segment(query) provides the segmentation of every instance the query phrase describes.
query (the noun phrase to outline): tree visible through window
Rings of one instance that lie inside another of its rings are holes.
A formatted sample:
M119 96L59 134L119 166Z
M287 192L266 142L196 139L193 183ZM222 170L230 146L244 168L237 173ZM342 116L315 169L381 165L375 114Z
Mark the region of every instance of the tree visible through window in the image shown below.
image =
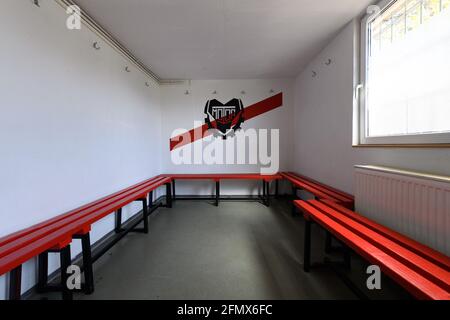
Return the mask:
M384 137L432 134L450 132L450 0L399 0L391 2L377 17L366 23L367 37L365 44L365 90L363 135L365 139Z

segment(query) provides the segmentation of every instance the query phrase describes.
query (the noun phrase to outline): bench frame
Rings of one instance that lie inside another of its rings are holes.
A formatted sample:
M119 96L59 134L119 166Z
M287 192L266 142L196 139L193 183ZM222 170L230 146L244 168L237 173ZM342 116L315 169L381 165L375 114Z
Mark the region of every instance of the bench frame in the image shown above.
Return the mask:
M280 174L283 178L291 182L292 186L292 196L293 200L299 199L298 196L298 190L304 190L314 195L315 199L320 200L326 200L335 202L344 206L349 209L354 209L354 197L351 195L337 189L329 186L305 176L290 172L284 172ZM296 215L297 211L296 206L292 202L292 216ZM331 241L329 235L327 235L327 243Z
M270 206L270 199L272 195L270 193L270 186L271 182L275 181L275 198L278 198L279 194L279 181L282 177L279 175L266 176L258 174L192 174L188 175L178 174L166 174L161 176L170 177L172 180L172 195L174 201L181 200L204 200L208 201L211 200L215 202L215 206L219 206L220 201L225 201L229 200L234 201L238 200L249 201L262 200L262 203L268 207ZM262 196L257 199L253 197L220 197L220 184L221 180L262 180L262 189L263 193ZM211 180L215 182L215 195L211 197L179 196L176 195L176 180Z
M122 206L113 212L105 211L99 214L99 220L108 215L114 213L115 219L114 236L93 253L90 238L91 225L95 222L88 223L78 232L65 235L58 228L67 229L67 222L49 233L54 234L52 242L59 239L55 246L38 253L38 281L37 288L39 292L45 292L60 291L64 300L72 300L74 291L67 288L68 273L64 272L72 263L70 250L72 239L81 240L82 248L82 270L86 279L80 291L89 294L94 293L94 284L93 263L130 232L149 233L148 219L151 213L161 207L171 208L173 200L214 200L217 207L221 200L256 200L250 197L220 197L220 180L261 180L263 192L261 199L264 205L269 206L271 195L270 191L271 183L275 181L275 197L278 197L279 187L279 180L284 178L290 181L292 185L294 200L297 198L297 191L303 189L313 194L318 204L322 204L333 209L342 206L339 213L346 216L351 214L349 207L353 208L353 197L343 192L303 176L290 173L285 173L280 175L265 176L258 174L227 174L161 175L145 181L68 213L68 217L76 217L70 224L87 217L87 221L92 221L91 216L97 211L102 211L104 206L112 206L116 201ZM211 180L215 182L215 196L210 197L176 196L175 180ZM305 220L304 241L304 271L309 273L311 266L311 227L315 219L298 204L304 201L293 201L293 208L302 209ZM347 245L345 239L341 239L342 235L335 236L334 231L319 223L326 232L325 247L325 253L333 252L332 239L336 239L342 246L344 257L344 266L350 268L351 247ZM65 215L61 215L29 228L0 239L0 247L21 238L42 228L48 228L53 223L66 219ZM22 264L14 266L9 272L9 300L17 300L21 298L21 286ZM60 271L60 285L52 285L48 283L48 253L59 253L61 266ZM127 222L131 225L124 228L122 221L122 207L132 202L142 202L142 210ZM158 198L158 203L153 203L153 191L166 185L166 200L164 205ZM396 233L380 229L381 231L373 230L381 235L386 231L386 237L395 237ZM34 245L34 241L39 242L40 238L32 241L28 237L22 246ZM38 252L45 242L36 245L34 249L26 249L32 252ZM88 208L101 204L101 201L106 201L104 205L92 211ZM3 257L8 257L9 252L16 244L3 252ZM412 243L400 238L400 241L406 241L404 248L411 250L408 246ZM417 289L413 289L416 296L423 297ZM139 190L150 190L140 197ZM399 280L404 287L408 288L408 283ZM368 221L359 221L354 220L364 226ZM353 290L354 284L349 287L358 294L359 289ZM84 214L77 218L77 211ZM143 221L143 228L138 227ZM435 258L434 252L429 256ZM2 268L8 267L8 262ZM115 210L118 206L110 208ZM76 224L72 229L78 228ZM118 197L114 202L113 197ZM119 196L123 192L125 196Z
M359 255L365 260L369 261L374 260L378 261L383 272L387 273L391 279L398 283L411 294L417 298L422 299L450 299L450 283L446 283L444 279L448 278L448 269L442 268L431 259L419 254L395 241L372 229L369 234L373 234L374 240L369 240L370 236L365 237L365 233L361 234L346 226L353 224L355 229L358 224L365 230L371 229L368 227L336 210L336 204L324 201L310 200L308 201L296 201L295 204L303 213L305 220L304 243L304 271L309 272L312 265L311 260L311 225L316 222L311 210L316 210L333 223L343 230L337 231L325 225L326 222L318 218L321 222L317 222L319 226L329 233L336 233L336 239L344 245L344 251L349 250L355 251ZM366 251L357 245L355 241L355 237L360 239L359 241L367 242L367 246L375 248L379 253L373 253L374 248ZM397 250L412 258L410 261L402 260L399 256L388 248L398 248ZM348 281L346 281L352 291L358 294L362 291ZM333 210L343 218L333 217L331 213L324 213L327 208ZM431 274L430 269L441 275L441 277ZM415 263L413 259L420 260L421 265ZM346 242L348 241L356 248L351 248ZM345 232L347 232L350 239L346 239ZM415 276L410 275L404 272L412 272ZM345 217L347 220L341 220ZM446 296L443 292L447 292ZM341 210L348 210L344 208Z
M170 179L162 179L158 176L135 185L89 204L81 207L87 209L96 204L112 199L114 195L118 196L126 191L130 191L143 185L152 186L152 180L155 179L154 188L148 194L150 197L150 209L146 197L140 198L127 203L127 205L135 201L139 201L143 203L143 208L141 212L135 215L132 219L141 215L133 225L125 230L121 228L122 223L121 218L121 207L115 212L116 218L116 224L115 231L118 236L109 243L106 243L101 250L93 257L90 239L91 224L85 226L78 232L68 235L55 246L37 253L38 259L38 281L37 288L38 292L61 292L63 300L72 300L74 290L67 290L67 284L68 275L65 271L72 263L70 248L73 239L77 239L81 240L82 246L82 264L81 268L85 276L85 282L82 287L82 291L87 294L91 294L94 290L94 286L93 263L111 248L127 234L130 232L135 232L148 233L148 217L152 212L161 207L172 208L171 182ZM76 223L76 214L84 211L76 209L71 211L66 215L61 215L39 224L0 239L4 241L3 245L9 244L29 234L37 232L42 228L50 227L54 223L61 223L67 218L74 219L73 223ZM9 272L9 300L21 300L22 262L14 267ZM60 285L52 285L48 284L48 253L59 253L61 266L60 271ZM165 205L160 204L153 205L153 191L165 185L166 187L166 201ZM60 229L56 228L48 234L57 234ZM137 226L144 221L144 227L138 229ZM24 244L24 248L33 244L33 242ZM63 224L61 228L65 228L68 226ZM9 254L7 254L3 257L7 258ZM19 251L22 247L15 249ZM102 206L97 210L102 210ZM83 214L79 219L83 219Z

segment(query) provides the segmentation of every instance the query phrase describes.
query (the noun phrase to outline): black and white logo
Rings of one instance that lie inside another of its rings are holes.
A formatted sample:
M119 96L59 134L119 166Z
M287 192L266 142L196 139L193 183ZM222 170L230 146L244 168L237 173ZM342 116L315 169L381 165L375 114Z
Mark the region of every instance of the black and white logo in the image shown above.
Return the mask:
M208 128L216 131L215 134L217 136L222 136L224 140L229 136L234 136L235 132L241 129L241 126L244 121L243 113L244 109L243 105L242 100L235 98L224 104L215 99L209 100L206 105L204 113L206 114L205 122L208 126Z

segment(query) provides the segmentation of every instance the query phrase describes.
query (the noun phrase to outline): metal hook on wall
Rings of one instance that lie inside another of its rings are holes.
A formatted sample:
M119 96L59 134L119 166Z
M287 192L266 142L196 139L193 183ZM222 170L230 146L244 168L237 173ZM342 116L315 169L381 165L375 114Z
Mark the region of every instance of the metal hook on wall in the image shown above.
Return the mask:
M332 59L328 59L325 63L325 65L329 66L330 65L332 64Z
M317 75L317 72L316 71L312 71L312 76L314 79Z
M125 71L129 73L130 71L131 73L131 71L127 65L125 68Z
M98 43L99 42L94 42L93 44L93 48L97 50L100 50L101 48Z
M35 0L33 1L34 5L37 5L35 6L40 7L40 5L39 0Z

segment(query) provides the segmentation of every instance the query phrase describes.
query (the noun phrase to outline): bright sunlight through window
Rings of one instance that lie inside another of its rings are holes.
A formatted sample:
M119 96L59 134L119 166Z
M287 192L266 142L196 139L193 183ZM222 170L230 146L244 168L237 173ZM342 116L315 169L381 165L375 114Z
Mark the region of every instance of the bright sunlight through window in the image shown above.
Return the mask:
M450 0L398 0L390 2L376 17L364 23L366 30L365 43L365 90L362 114L362 134L364 142L371 143L370 138L377 143L381 142L416 143L450 142L450 91ZM375 139L382 137L400 137L396 140L386 140Z

